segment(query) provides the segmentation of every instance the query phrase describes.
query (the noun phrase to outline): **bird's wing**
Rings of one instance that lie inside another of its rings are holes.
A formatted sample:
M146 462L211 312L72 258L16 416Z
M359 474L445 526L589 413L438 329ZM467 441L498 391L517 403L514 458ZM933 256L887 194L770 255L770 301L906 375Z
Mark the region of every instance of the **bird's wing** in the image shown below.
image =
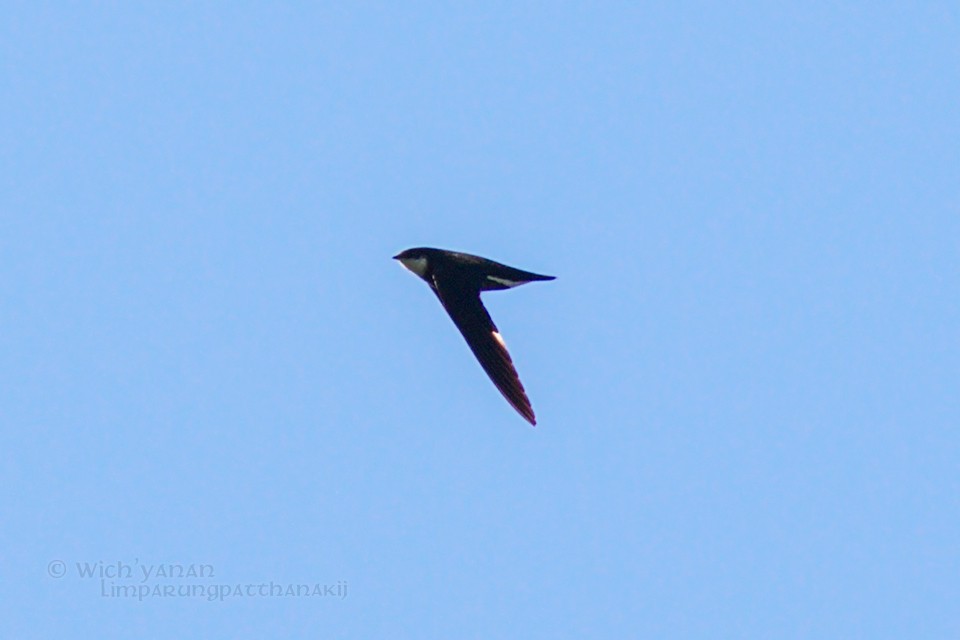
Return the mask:
M514 366L505 344L489 314L480 300L479 291L470 286L462 286L457 282L451 282L446 278L433 276L433 288L439 299L485 371L498 389L512 406L532 425L536 424L535 414Z

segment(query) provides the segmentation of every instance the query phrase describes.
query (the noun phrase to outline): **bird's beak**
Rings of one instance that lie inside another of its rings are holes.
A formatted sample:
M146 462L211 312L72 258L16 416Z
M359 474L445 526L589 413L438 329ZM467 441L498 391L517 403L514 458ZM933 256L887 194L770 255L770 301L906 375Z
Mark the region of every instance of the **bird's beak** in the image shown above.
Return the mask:
M399 260L400 258L400 254L397 255L392 257L392 259Z

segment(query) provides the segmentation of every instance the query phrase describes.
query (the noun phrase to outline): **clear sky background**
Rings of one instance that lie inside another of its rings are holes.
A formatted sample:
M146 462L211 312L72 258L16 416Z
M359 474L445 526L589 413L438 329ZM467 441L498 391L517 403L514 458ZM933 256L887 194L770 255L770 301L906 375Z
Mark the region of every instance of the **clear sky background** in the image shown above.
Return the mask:
M960 13L955 2L651 3L16 3L0 14L0 493L0 633L1 637L764 638L956 638L960 633L960 295ZM463 250L558 278L484 297L509 345L541 422L532 429L500 397L427 287L389 258L402 249L424 245ZM270 584L347 585L347 597L103 597L111 587ZM212 565L213 578L140 577L141 566ZM133 579L81 578L77 563L132 566Z

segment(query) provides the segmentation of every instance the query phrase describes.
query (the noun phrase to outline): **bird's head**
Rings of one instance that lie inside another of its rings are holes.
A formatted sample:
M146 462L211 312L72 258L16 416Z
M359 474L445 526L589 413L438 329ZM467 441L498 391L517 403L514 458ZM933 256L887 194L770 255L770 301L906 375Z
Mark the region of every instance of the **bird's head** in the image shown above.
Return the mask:
M428 255L431 250L424 248L413 248L405 250L393 257L393 259L398 260L402 266L422 278L426 275L428 267Z

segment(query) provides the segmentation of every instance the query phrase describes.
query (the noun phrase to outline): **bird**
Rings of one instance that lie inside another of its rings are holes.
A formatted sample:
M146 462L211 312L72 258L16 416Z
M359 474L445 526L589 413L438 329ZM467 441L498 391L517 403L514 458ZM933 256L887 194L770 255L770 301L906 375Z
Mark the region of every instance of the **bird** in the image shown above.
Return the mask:
M496 387L515 410L532 425L536 426L536 418L530 401L516 371L504 340L480 298L482 292L508 289L531 282L555 280L554 276L542 275L518 269L476 255L434 248L420 247L405 250L393 257L404 267L427 283L451 318L482 367Z

